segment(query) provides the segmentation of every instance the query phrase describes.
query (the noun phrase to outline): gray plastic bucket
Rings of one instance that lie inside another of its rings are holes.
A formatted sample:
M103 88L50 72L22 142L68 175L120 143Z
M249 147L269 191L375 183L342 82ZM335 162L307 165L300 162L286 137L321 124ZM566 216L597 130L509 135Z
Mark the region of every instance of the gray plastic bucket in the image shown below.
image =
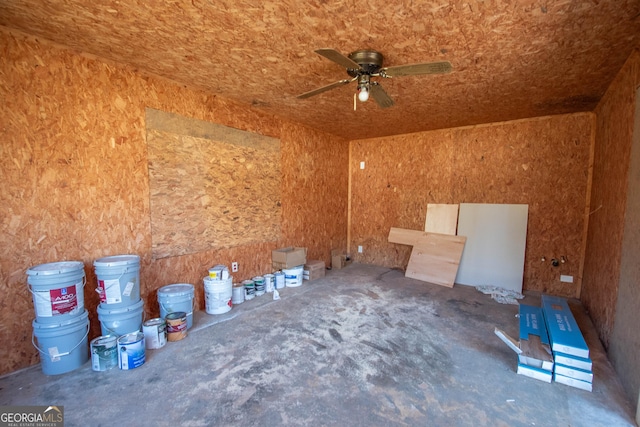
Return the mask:
M100 304L97 309L98 316L101 326L102 335L111 335L120 336L142 330L143 316L143 301L139 300L136 304L127 307L119 308L113 308L109 305Z
M36 319L40 323L57 323L79 317L84 313L84 288L85 280L84 264L79 261L63 261L38 265L27 270L28 287L32 295Z
M33 328L32 344L39 351L42 371L47 375L57 375L72 371L80 367L89 360L88 342L89 324L88 313L86 310L79 316L55 323L40 323L34 320L32 324Z
M100 302L114 309L126 307L136 304L140 299L140 257L137 255L116 255L98 259L94 261L94 267L97 278L97 291L100 296Z
M191 328L193 321L193 314L194 286L191 284L172 284L160 288L157 293L158 300L160 308L160 317L165 318L167 314L175 312L185 312L187 315L187 329Z

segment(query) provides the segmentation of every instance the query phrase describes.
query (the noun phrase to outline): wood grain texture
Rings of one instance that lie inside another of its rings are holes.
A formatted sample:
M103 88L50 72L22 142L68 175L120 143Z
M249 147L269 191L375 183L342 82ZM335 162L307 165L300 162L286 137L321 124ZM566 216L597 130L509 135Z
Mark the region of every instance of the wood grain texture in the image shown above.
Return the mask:
M423 229L428 203L488 203L529 204L529 216L523 286L523 290L536 290L567 297L575 295L584 235L584 217L593 121L593 114L585 113L450 129L391 137L352 141L352 246L362 245L366 249L363 254L353 254L354 261L401 268L408 264L411 248L387 242L390 227L414 230ZM556 268L540 261L543 255L547 260L564 255L569 261ZM559 282L560 274L574 276L574 283ZM367 167L362 171L357 165L364 160Z
M0 137L3 141L0 147L0 203L3 207L0 223L0 325L0 375L38 363L38 353L31 344L31 322L34 316L32 301L26 285L26 269L41 263L75 259L84 262L87 281L85 288L85 305L90 315L92 339L100 333L96 310L99 303L92 261L105 256L131 253L141 255L141 291L147 317L158 317L157 289L172 282L194 284L196 309L204 310L203 278L211 265L238 262L241 271L233 276L236 282L270 271L272 249L293 245L309 247L309 258L330 262L330 249L346 246L348 143L343 139L282 120L253 107L241 105L207 92L141 73L134 68L83 56L54 44L0 28ZM152 253L150 193L145 122L146 107L279 139L282 182L282 238L277 241L266 241L154 260Z
M625 214L637 216L637 212L625 212L627 201L629 162L632 144L635 91L640 83L640 55L636 52L619 73L596 110L597 118L591 198L591 210L584 268L584 282L582 287L581 298L592 317L601 340L607 348L613 327L620 279L620 271Z
M148 108L146 112L152 239L152 252L154 259L265 241L278 241L281 236L281 167L280 140Z
M425 222L425 231L430 232L443 234L456 235L458 218L459 204L435 204L429 203L427 206L427 212Z
M129 65L131 69L174 80L180 84L203 89L257 110L352 140L565 113L591 111L640 39L639 5L637 0L559 0L544 2L532 0L443 0L390 2L386 0L349 1L249 0L146 2L127 0L14 0L0 2L0 24L50 40L79 51ZM319 48L334 48L344 54L369 47L382 53L388 66L447 60L453 64L452 74L378 79L396 105L382 110L373 102L360 103L354 112L355 82L303 101L297 95L348 77L345 69L313 52Z
M455 236L432 233L425 233L422 237L417 240L413 248L406 270L405 276L411 278L431 283L448 287L453 287L466 239L464 236Z

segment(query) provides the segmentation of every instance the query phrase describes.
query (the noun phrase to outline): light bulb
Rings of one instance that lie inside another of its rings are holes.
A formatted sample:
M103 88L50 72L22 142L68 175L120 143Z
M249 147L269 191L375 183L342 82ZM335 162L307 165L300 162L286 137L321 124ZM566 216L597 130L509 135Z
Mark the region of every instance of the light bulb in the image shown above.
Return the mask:
M359 88L358 97L358 99L362 102L366 102L369 98L369 92L367 88L363 86L364 87Z

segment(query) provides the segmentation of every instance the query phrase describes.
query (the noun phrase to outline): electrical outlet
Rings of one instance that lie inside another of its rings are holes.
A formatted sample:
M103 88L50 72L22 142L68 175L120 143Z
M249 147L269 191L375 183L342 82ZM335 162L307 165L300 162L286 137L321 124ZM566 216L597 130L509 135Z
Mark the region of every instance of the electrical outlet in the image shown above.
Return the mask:
M565 275L560 275L560 281L563 282L569 283L573 283L573 276Z
M360 163L360 169L365 169L365 163L366 162L362 161Z
M232 272L238 272L238 262L232 262L231 266L232 268Z
M363 253L363 248L360 244L358 247L358 253Z

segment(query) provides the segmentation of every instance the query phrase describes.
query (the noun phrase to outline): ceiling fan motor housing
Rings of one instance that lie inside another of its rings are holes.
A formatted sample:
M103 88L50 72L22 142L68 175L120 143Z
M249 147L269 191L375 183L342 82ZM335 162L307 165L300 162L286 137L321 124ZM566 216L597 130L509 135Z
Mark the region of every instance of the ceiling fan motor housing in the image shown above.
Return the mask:
M351 60L360 65L361 69L360 70L348 69L347 71L350 76L355 77L364 73L369 75L376 74L382 66L383 60L383 55L375 50L359 50L351 53L348 56Z

